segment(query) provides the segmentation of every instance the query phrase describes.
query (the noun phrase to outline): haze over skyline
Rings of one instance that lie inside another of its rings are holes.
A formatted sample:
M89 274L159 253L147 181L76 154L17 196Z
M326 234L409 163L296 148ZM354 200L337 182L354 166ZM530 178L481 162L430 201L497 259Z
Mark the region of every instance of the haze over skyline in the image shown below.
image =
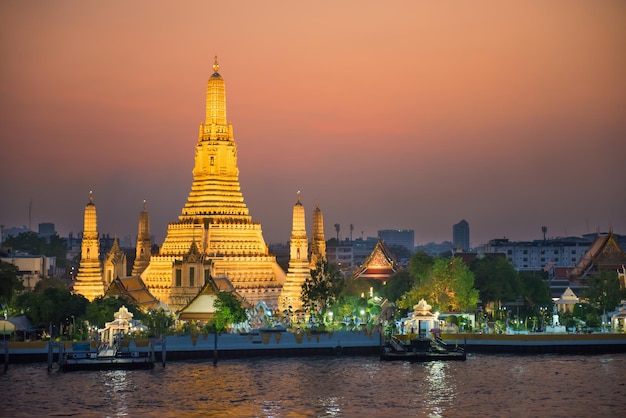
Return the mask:
M228 120L232 121L243 195L254 221L261 223L266 243L287 242L290 237L292 208L299 190L305 207L308 236L316 202L323 211L326 239L336 236L333 224L341 224L340 238L349 237L349 224L354 224L353 238L375 236L379 229L414 229L416 244L452 240L452 225L465 218L470 224L472 246L503 237L518 240L540 239L542 225L548 226L548 237L576 235L599 231L626 232L626 1L479 2L292 2L118 1L96 2L62 1L0 2L0 141L0 224L10 227L28 224L29 205L32 201L32 226L52 221L61 236L82 231L84 208L93 189L100 233L136 236L139 214L146 199L153 233L161 245L168 223L177 219L190 191L198 127L204 116L206 83L216 54L226 86Z

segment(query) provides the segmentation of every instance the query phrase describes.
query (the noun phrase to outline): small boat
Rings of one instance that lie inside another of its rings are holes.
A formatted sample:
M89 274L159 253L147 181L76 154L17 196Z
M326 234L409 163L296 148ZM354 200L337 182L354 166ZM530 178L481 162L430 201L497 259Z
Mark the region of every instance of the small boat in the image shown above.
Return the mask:
M115 347L104 347L96 351L92 350L89 343L74 343L71 351L62 353L62 358L59 364L60 370L65 371L92 370L143 369L150 369L154 368L155 358L153 349L147 350L120 351Z
M456 346L451 348L443 342L438 336L434 338L423 337L406 340L402 340L396 336L392 336L382 347L381 360L392 361L396 360L414 362L422 362L442 360L446 361L455 360L466 361L466 353L463 347Z

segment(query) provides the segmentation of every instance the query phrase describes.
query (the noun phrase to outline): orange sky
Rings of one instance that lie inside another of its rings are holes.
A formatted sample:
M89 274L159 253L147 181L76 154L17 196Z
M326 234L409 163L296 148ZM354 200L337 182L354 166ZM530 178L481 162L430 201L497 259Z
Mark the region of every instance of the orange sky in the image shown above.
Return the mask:
M245 200L255 221L261 222L267 243L289 241L292 206L300 189L309 227L316 201L323 211L327 238L335 236L333 224L340 223L343 238L354 223L354 236L375 236L378 229L414 228L417 244L452 239L452 225L462 219L469 221L473 246L501 236L521 240L541 238L541 225L548 226L548 236L578 235L610 228L626 235L626 1L557 1L329 2L257 1L218 2L198 1L41 1L0 3L0 223L9 227L28 224L28 204L32 201L32 223L53 222L61 235L81 232L84 205L93 189L100 233L135 236L143 198L148 201L152 230L160 244L168 223L177 219L189 193L198 126L204 117L204 93L216 53L226 85L228 113L238 145L240 180Z

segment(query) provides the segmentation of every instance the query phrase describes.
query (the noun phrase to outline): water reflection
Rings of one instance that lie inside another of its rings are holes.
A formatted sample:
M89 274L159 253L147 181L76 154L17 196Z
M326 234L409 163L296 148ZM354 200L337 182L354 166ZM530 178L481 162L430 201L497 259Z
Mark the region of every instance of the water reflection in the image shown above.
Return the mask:
M341 411L342 411L341 406L340 397L329 397L327 398L320 398L320 405L322 406L323 414L322 416L327 417L337 417L342 416Z
M129 413L129 407L127 398L127 394L131 394L135 391L132 382L128 377L129 372L122 370L102 372L102 380L105 390L106 397L113 408L115 416L127 416Z
M209 362L173 362L151 371L134 371L47 373L45 364L11 365L6 373L0 373L0 392L7 401L0 412L1 416L106 416L119 417L149 416L170 417L193 416L230 417L297 417L410 416L425 417L508 416L516 417L537 416L623 416L623 389L626 385L626 354L602 356L517 356L473 355L465 362L439 362L423 363L382 362L377 358L304 358L224 361L216 368Z
M444 411L448 408L452 406L455 395L456 384L454 380L448 378L446 370L450 367L450 363L438 361L425 364L426 373L425 380L428 386L428 396L423 400L430 417L441 417Z

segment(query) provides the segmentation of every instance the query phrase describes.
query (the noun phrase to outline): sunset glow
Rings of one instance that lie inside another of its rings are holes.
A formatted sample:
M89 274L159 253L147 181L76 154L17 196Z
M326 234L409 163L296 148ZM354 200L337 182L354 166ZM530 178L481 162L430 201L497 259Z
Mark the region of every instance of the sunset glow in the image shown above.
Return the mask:
M0 2L0 141L0 224L9 227L29 224L29 205L32 201L32 223L53 222L61 236L82 231L83 212L90 189L98 207L98 232L135 237L144 199L148 202L152 232L160 245L169 222L176 221L190 191L198 126L205 118L205 89L217 54L227 94L227 109L238 151L239 179L246 204L268 243L289 241L294 197L300 189L308 229L316 202L324 214L327 238L335 235L333 224L354 225L354 237L375 236L378 229L415 229L416 244L452 239L452 225L465 218L470 224L472 246L503 236L514 240L539 239L544 224L550 237L612 230L626 234L626 53L626 3L622 1L476 2L296 2L90 1Z

